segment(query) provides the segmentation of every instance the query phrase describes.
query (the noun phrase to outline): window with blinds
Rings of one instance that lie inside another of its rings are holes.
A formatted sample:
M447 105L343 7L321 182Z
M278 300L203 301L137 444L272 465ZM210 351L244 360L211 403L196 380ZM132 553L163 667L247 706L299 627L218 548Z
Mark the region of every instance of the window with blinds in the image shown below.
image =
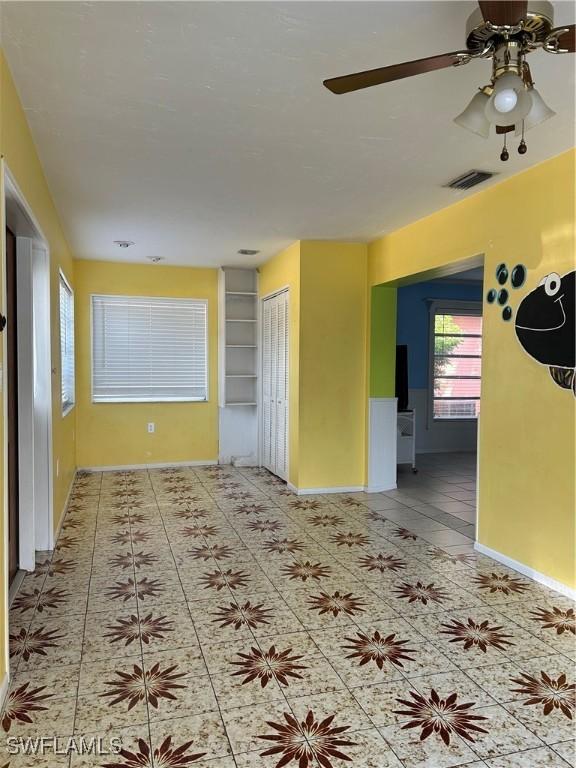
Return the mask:
M433 305L431 310L432 330L432 363L431 392L433 419L440 420L477 419L479 413L481 376L482 332L481 306L466 309L445 307Z
M71 287L61 271L59 277L60 338L61 346L61 394L62 412L65 416L73 407L75 403L75 371L74 348L74 295Z
M206 401L208 396L207 301L194 299L134 297L92 295L92 402Z

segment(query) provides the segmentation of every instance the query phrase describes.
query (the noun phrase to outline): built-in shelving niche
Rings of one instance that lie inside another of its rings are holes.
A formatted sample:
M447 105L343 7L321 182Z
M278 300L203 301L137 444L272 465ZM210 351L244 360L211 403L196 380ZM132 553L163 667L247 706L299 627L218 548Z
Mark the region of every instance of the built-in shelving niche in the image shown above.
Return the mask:
M258 455L258 348L259 328L257 271L252 269L223 268L220 272L219 299L220 321L219 388L220 420L220 460L225 463L256 464Z

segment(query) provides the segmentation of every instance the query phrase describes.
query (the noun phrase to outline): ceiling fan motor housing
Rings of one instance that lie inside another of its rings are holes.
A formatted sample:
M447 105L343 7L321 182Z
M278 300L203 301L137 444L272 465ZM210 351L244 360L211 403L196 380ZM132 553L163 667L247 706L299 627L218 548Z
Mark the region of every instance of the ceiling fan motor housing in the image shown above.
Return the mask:
M542 45L553 28L553 8L550 2L543 0L532 0L528 5L528 11L521 27L499 27L485 20L480 9L476 10L467 20L466 35L467 48L474 53L481 53L491 42L497 47L499 42L506 40L523 40L528 51L533 46Z

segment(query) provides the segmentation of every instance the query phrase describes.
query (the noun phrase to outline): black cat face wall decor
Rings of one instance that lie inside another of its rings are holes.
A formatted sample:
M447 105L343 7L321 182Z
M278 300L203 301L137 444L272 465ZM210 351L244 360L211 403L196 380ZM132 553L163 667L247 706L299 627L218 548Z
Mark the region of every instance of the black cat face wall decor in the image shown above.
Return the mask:
M553 272L543 277L537 287L523 298L517 309L515 319L515 329L518 340L527 354L539 363L548 367L553 381L562 388L569 389L576 395L576 320L575 316L576 288L575 280L576 270L562 275Z

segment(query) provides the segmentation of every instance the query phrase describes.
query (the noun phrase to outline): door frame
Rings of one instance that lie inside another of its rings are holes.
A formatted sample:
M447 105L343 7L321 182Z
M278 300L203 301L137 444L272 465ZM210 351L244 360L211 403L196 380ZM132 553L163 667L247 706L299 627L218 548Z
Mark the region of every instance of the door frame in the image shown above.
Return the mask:
M18 375L19 465L28 469L19 473L19 569L29 571L34 571L37 550L52 550L54 545L53 514L52 398L50 253L48 242L28 203L6 163L3 159L0 174L2 217L2 306L6 308L6 256L5 227L9 226L17 238L18 353ZM4 431L3 438L4 457L3 464L4 477L7 478L7 399L3 398ZM3 489L4 522L6 527L8 510L7 481ZM6 366L2 368L2 389L6 391ZM6 334L2 336L3 359L6 360Z
M259 383L258 392L260 404L258 422L258 466L263 467L264 406L264 395L263 388L264 378L263 374L264 314L264 302L283 293L287 294L286 312L287 346L286 354L287 362L287 373L286 380L287 384L286 403L286 430L287 434L286 445L286 477L281 479L290 485L290 423L289 419L290 411L290 286L286 285L261 296L259 304L259 315L260 319L258 359Z

